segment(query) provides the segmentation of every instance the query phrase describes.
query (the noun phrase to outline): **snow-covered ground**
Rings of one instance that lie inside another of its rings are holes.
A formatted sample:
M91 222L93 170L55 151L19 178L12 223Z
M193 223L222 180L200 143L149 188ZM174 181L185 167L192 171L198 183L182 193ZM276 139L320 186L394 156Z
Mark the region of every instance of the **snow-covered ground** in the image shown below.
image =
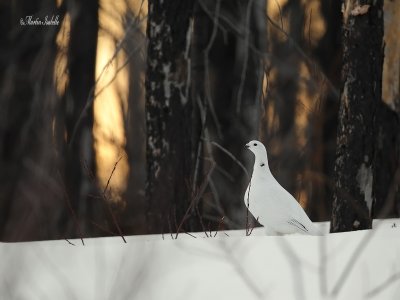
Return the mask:
M75 246L64 240L10 244L0 244L0 299L25 299L29 300L58 299L114 299L141 299L146 300L157 299L219 299L238 299L242 300L257 299L399 299L400 291L400 219L377 222L374 230L334 234L318 237L298 235L271 237L265 236L262 228L255 229L250 237L246 237L244 231L232 231L220 232L214 237L206 237L204 233L196 234L197 238L184 234L179 235L177 241L166 235L138 236L126 237L127 245L119 237L86 239L84 247L79 240L71 241ZM321 223L321 227L328 231L328 223Z

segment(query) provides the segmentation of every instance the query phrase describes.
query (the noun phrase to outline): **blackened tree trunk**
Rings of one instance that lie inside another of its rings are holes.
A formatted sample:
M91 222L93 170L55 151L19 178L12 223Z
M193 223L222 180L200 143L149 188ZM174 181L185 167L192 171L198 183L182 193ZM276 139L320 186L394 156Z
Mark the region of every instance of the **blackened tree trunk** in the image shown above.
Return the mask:
M375 143L373 185L373 203L371 213L372 218L394 218L399 217L400 211L400 123L399 114L392 110L386 103L380 102L377 110Z
M258 138L261 86L264 70L264 54L266 50L266 34L265 1L253 0L246 1L228 0L212 1L208 0L197 3L194 28L193 63L193 74L194 78L193 95L197 111L199 110L198 103L202 103L203 113L206 117L205 128L203 136L223 147L236 157L241 162L250 167L252 157L242 148L250 140ZM243 202L243 195L249 180L241 168L234 160L218 147L211 146L211 154L217 165L211 177L210 183L212 187L206 201L208 221L219 221L223 215L230 227L244 227L246 222L245 206ZM196 134L200 134L203 123L196 127Z
M32 19L44 20L45 16L58 15L61 23L65 13L63 5L57 8L54 1L46 0L37 0L29 2L16 1L11 4L5 2L1 4L1 19L0 23L2 34L0 40L0 147L0 240L5 241L20 241L57 238L56 215L61 200L59 187L55 179L55 173L58 163L53 146L52 122L59 107L55 90L53 74L56 52L56 37L60 26L28 26L27 16L32 16Z
M341 100L339 119L335 168L336 186L334 194L331 227L331 232L338 232L371 228L372 224L371 217L371 209L373 202L374 149L375 145L376 119L378 106L381 100L382 65L383 61L383 0L360 4L355 1L344 1L343 20L343 56Z
M193 226L186 226L185 213L193 198L190 192L193 171L191 137L191 120L192 105L186 89L188 78L187 68L188 64L185 53L189 26L192 13L193 1L181 0L167 1L149 0L148 5L147 35L149 39L147 57L146 90L146 105L147 147L146 151L147 167L147 174L146 191L148 232L174 232L179 228L179 224L184 223L183 230L193 230L200 229ZM196 217L192 216L191 220Z
M311 141L308 153L308 160L311 164L311 170L323 176L314 176L310 179L312 186L307 204L308 213L312 221L325 221L330 219L332 209L333 187L333 173L335 160L336 140L339 105L340 101L336 89L340 89L341 49L341 42L340 38L341 26L341 1L321 1L321 13L325 21L326 26L326 30L323 36L312 50L312 54L315 59L332 85L332 87L326 90L327 94L325 94L319 103L319 109L314 113L308 129L311 134Z
M66 155L65 168L65 176L67 199L78 218L83 220L80 230L68 207L61 217L60 224L66 231L66 236L73 237L78 237L88 230L88 219L95 216L94 206L99 204L100 199L90 199L89 195L94 192L94 183L89 173L95 174L95 165L92 130L93 126L93 106L86 107L87 103L92 95L95 83L95 70L98 27L98 0L83 1L75 0L68 0L68 9L71 19L70 41L68 53L69 84L65 97L65 128L67 138L65 148Z
M384 6L385 22L385 58L383 70L383 78L382 101L379 108L379 115L378 126L376 130L376 145L375 158L376 166L374 172L374 203L372 209L372 214L373 218L400 217L400 99L399 95L400 85L400 45L398 41L400 30L400 10L399 3L395 1L386 1Z
M128 158L129 167L130 165L127 181L127 188L122 199L126 199L126 207L123 212L122 217L122 224L124 231L133 234L141 234L146 233L147 229L145 212L146 210L144 195L146 176L146 159L145 148L146 150L144 95L144 89L141 82L141 77L145 74L146 61L142 54L142 48L137 45L145 45L146 36L141 30L139 24L139 20L132 17L132 12L126 13L126 25L125 29L128 36L126 44L124 48L126 52L131 58L128 65L129 75L129 79L128 106L126 115L124 115L124 124L126 135L126 151Z
M305 10L303 5L300 0L289 0L283 6L280 18L287 18L289 25L287 31L292 39L292 43L282 38L282 33L274 29L270 32L271 46L271 70L277 75L270 78L270 86L272 86L266 104L274 110L277 126L273 125L276 129L267 128L267 134L265 138L271 149L279 149L279 151L270 151L269 155L271 162L271 167L272 171L284 188L294 195L297 191L298 187L296 180L303 167L299 158L298 146L295 127L296 113L296 109L300 78L300 54L295 50L294 43L302 47L303 33L303 27L305 16ZM273 162L279 162L278 166ZM268 123L272 123L270 119Z

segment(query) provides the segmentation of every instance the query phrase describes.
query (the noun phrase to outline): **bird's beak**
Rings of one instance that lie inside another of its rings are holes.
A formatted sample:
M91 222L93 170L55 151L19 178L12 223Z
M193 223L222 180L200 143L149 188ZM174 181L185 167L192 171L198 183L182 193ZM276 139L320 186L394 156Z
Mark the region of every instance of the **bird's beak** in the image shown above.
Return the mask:
M246 144L245 147L247 149L250 147L249 144Z

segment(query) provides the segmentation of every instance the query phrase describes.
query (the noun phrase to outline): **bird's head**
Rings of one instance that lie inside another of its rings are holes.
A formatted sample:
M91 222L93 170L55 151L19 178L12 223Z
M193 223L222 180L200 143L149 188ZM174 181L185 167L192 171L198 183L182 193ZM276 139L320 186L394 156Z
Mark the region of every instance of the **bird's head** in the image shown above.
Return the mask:
M256 159L266 159L267 155L266 149L264 145L260 141L254 140L252 140L245 145L246 148L251 151L255 155Z

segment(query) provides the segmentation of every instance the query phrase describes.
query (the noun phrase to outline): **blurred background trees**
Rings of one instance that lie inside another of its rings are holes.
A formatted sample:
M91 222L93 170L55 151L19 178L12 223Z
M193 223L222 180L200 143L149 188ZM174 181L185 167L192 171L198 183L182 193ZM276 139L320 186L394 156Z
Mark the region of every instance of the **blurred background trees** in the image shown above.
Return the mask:
M272 171L282 185L297 198L314 221L332 220L332 231L354 230L371 227L371 217L399 217L399 139L399 33L400 7L396 1L381 1L360 3L371 7L359 14L354 1L315 0L222 0L160 1L122 0L114 1L36 0L28 2L1 2L0 87L0 238L5 241L66 238L106 235L160 233L246 227L246 209L242 200L252 163L252 156L242 148L247 141L257 138L266 143ZM39 18L58 16L59 24L52 26L22 26L19 21L27 16Z

